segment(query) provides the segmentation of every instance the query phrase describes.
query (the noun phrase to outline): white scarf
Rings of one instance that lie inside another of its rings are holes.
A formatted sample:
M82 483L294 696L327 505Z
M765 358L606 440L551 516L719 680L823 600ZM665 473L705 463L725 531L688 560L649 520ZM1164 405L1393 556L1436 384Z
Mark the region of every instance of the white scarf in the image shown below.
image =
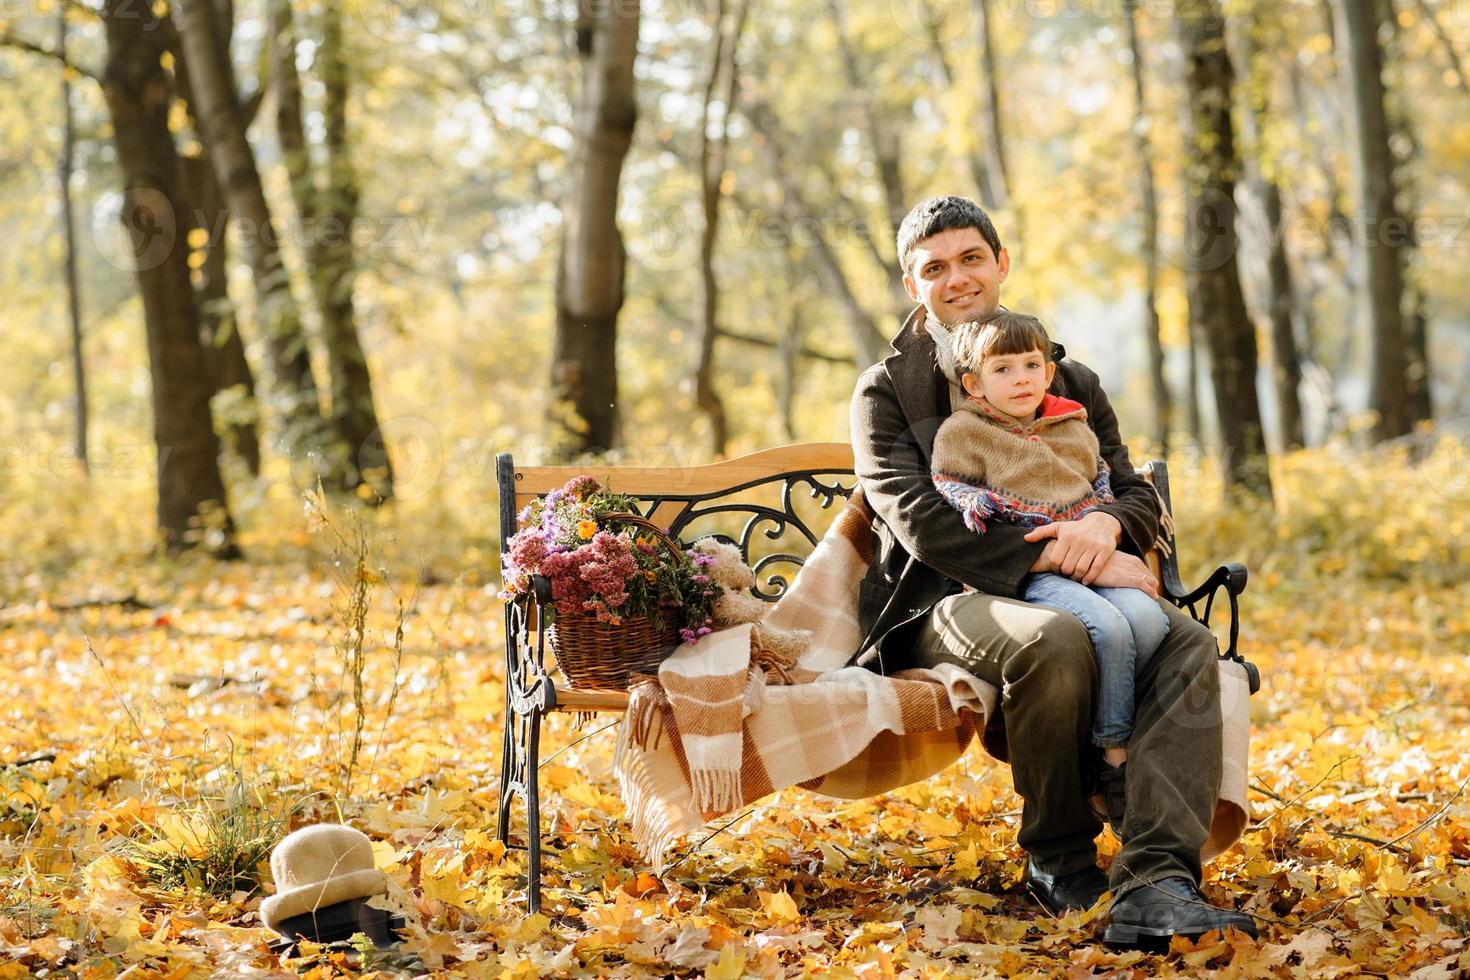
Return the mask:
M961 384L960 373L957 369L952 346L952 337L948 328L926 314L923 322L926 331L935 343L935 354L938 367L951 384L957 386Z

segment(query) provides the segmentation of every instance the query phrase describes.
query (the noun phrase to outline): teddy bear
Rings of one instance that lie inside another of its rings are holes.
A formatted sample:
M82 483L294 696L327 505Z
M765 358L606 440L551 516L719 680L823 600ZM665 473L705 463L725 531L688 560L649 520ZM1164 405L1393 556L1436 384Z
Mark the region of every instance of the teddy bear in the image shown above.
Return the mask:
M712 609L712 628L718 630L752 622L752 654L759 659L770 659L786 667L794 666L810 641L811 631L777 628L760 622L771 605L749 592L756 582L755 573L745 562L737 545L713 537L704 537L695 542L692 549L715 559L714 564L708 567L707 574L722 587L722 593Z

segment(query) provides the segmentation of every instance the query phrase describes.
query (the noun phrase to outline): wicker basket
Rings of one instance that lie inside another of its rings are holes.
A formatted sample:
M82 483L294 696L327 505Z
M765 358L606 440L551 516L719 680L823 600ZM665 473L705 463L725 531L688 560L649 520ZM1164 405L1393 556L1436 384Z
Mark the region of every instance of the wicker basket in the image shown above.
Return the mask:
M627 690L632 674L656 673L658 665L672 653L679 643L678 624L670 613L660 623L648 614L626 617L617 625L599 621L594 613L580 611L569 614L558 613L547 627L548 642L556 658L558 668L568 687L579 689ZM682 554L676 543L652 523L635 514L613 513L599 517L599 523L633 524L643 528L677 557Z

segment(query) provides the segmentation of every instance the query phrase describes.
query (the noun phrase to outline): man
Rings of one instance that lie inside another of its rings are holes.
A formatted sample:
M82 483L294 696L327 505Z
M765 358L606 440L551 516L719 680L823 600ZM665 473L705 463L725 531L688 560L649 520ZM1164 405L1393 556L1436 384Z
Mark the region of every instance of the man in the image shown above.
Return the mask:
M1015 599L1027 574L1052 571L1091 585L1141 588L1157 597L1157 586L1141 559L1159 533L1158 499L1129 463L1113 411L1093 372L1053 346L1057 368L1050 392L1082 403L1111 469L1115 501L1080 519L1029 530L994 522L983 535L974 534L931 483L930 464L934 433L963 397L949 350L947 327L995 312L1011 262L988 216L967 198L943 197L923 201L908 214L897 236L907 292L918 304L893 343L896 353L861 375L850 407L857 476L874 513L874 560L861 587L859 614L866 640L855 661L883 672L954 662L1002 690L1000 706L983 737L988 751L1011 764L1015 788L1025 803L1018 840L1028 853L1029 888L1050 913L1092 906L1110 887L1098 864L1094 840L1102 826L1086 800L1096 777L1096 752L1089 740L1098 675L1086 632L1077 618ZM1113 906L1104 941L1117 946L1154 945L1175 934L1194 936L1227 926L1257 934L1249 916L1212 907L1200 898L1200 848L1208 835L1222 770L1216 642L1208 631L1165 601L1169 635L1137 676L1136 728L1131 744L1122 848L1112 866Z

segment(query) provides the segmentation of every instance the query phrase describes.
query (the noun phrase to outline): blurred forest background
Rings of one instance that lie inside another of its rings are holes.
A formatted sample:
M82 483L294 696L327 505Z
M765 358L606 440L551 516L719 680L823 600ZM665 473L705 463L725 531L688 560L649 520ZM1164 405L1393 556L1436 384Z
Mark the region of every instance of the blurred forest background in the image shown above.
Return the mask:
M1461 975L1470 970L1470 763L1461 737L1470 715L1470 0L78 0L0 0L0 728L0 975L292 976L258 919L269 850L291 828L326 819L363 827L410 923L405 948L424 965L476 976L750 975L1093 975L1094 968L1192 976L1213 965L1239 976ZM628 464L684 465L792 441L846 440L850 389L908 312L894 258L894 226L916 201L939 192L973 195L992 211L1015 263L1004 294L1101 374L1137 459L1167 453L1186 582L1225 559L1250 565L1240 648L1266 679L1252 703L1251 827L1207 872L1208 896L1257 916L1264 938L1178 945L1164 958L1094 946L1095 912L1053 920L1024 898L1011 774L976 750L935 779L866 801L782 794L693 839L676 865L652 875L631 847L610 767L613 731L549 721L542 769L549 917L524 915L525 853L492 838L505 703L494 455L545 463L598 452ZM322 951L317 976L344 975Z
M214 2L11 0L0 9L0 279L3 283L0 448L7 482L59 488L82 480L84 458L105 495L158 485L160 532L172 548L199 539L229 554L235 511L262 495L297 492L282 476L290 458L298 490L314 477L373 499L488 495L494 452L511 448L528 461L614 448L624 459L686 463L790 441L846 439L846 402L857 370L882 356L906 309L891 242L904 211L929 193L967 193L991 209L1015 263L1006 303L1038 314L1073 354L1099 370L1139 451L1185 450L1258 494L1271 491L1258 455L1345 438L1360 445L1433 430L1459 438L1470 400L1470 287L1463 272L1470 249L1470 5L1458 0L954 0L681 0L554 3L549 0L221 0Z

